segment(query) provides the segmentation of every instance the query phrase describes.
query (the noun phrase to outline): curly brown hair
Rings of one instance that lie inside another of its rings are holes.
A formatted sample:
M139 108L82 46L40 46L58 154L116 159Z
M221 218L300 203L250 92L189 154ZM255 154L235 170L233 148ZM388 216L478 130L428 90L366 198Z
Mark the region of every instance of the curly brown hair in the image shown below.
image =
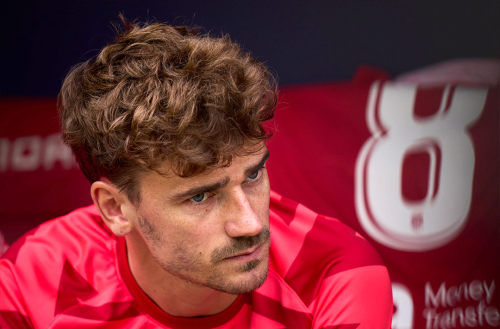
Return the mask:
M255 146L271 136L269 130L263 128L263 122L272 118L277 100L276 82L264 65L240 49L239 45L231 41L228 36L214 37L183 26L175 27L160 23L148 24L131 23L123 19L124 27L117 35L114 41L106 46L96 57L74 67L67 76L58 97L58 104L64 141L71 147L84 174L91 183L105 176L136 205L140 203L140 193L137 181L138 174L152 170L161 173L160 168L167 160L174 173L182 177L190 177L212 168L229 166L234 155L243 155L255 152Z

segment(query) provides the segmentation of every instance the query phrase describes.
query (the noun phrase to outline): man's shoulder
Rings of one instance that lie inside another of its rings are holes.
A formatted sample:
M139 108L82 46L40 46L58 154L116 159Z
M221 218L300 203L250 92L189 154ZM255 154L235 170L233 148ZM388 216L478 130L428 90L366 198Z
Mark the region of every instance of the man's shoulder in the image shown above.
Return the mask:
M283 197L273 192L271 196L270 215L272 239L271 250L271 266L300 297L307 306L315 299L323 281L329 277L360 268L372 266L383 266L383 261L374 248L358 233L338 220L318 214L298 203Z
M285 258L299 266L309 264L315 259L322 259L328 262L334 260L336 264L330 264L340 270L345 270L349 267L365 266L376 264L382 264L382 260L373 247L358 233L343 223L336 219L316 213L299 203L272 192L270 207L270 216L272 235L272 252L279 254L280 258Z
M78 209L66 215L44 223L26 234L13 244L0 259L0 326L22 319L26 323L31 322L34 327L47 327L55 321L62 324L77 323L88 321L106 321L112 318L120 318L138 314L131 301L131 297L120 278L117 262L117 239L106 227L94 206ZM16 325L6 327L31 327L31 325Z
M106 240L112 239L112 234L103 222L97 210L93 204L89 206L77 209L63 216L48 221L40 225L26 233L9 247L1 258L19 266L23 263L30 264L41 262L48 264L67 259L81 259L84 245L88 249L89 245L106 243Z

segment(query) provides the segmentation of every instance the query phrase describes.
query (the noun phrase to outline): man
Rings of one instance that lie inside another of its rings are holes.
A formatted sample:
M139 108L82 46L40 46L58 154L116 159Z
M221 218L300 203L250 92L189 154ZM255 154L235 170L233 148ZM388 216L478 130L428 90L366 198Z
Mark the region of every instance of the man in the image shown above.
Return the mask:
M74 153L84 174L92 183L91 194L95 204L44 224L27 234L12 246L0 261L0 326L16 328L120 327L138 328L390 328L392 312L392 298L387 270L372 247L355 232L336 220L318 215L299 204L271 192L265 166L269 155L264 142L271 135L262 124L272 117L277 97L272 78L263 66L226 37L214 38L182 27L154 24L141 26L125 22L125 30L95 58L75 67L65 80L59 98L63 137Z

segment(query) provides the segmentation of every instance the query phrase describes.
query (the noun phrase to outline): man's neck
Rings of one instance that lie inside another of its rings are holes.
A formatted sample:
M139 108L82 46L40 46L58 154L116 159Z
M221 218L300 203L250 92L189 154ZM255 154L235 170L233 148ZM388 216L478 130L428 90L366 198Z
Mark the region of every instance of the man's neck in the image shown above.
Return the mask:
M166 271L155 261L143 239L137 231L134 230L126 236L127 252L129 266L132 274L137 283L144 293L164 311L172 316L185 317L195 317L206 316L216 314L221 312L227 308L236 300L237 296L217 291L199 284L182 279Z

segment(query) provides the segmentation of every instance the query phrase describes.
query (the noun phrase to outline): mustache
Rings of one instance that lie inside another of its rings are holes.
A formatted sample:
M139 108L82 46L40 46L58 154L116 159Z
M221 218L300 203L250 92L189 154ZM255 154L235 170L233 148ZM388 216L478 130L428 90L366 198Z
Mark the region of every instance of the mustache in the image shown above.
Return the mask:
M214 265L219 262L228 257L231 257L253 247L270 241L271 236L269 227L264 227L260 233L254 236L244 236L240 237L232 238L230 245L215 249L211 254L211 261Z

